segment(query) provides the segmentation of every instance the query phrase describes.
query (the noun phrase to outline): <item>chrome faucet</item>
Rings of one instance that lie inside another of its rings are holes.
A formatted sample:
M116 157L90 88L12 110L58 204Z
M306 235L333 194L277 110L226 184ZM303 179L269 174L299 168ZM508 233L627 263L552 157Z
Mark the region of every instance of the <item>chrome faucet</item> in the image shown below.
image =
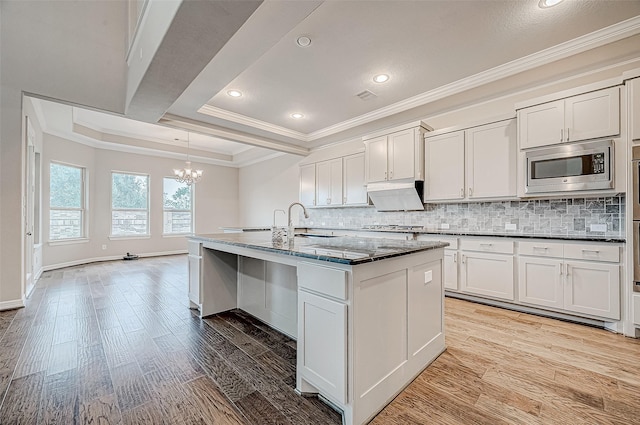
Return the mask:
M289 244L292 245L294 240L294 229L293 222L291 216L291 211L293 206L298 205L302 207L304 215L305 218L309 218L309 215L305 207L305 206L298 202L293 202L288 208L287 220L288 224L288 228L287 237L289 241Z

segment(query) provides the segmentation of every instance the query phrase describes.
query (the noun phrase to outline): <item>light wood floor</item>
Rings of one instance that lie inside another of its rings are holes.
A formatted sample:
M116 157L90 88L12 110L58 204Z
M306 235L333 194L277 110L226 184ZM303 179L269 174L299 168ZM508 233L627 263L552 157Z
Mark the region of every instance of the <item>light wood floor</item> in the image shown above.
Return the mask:
M294 394L295 343L240 311L200 320L187 309L187 265L185 255L125 262L100 263L44 273L24 309L0 312L0 424L73 424L339 424L339 416L316 399L304 399ZM371 422L376 425L404 424L640 424L640 341L607 332L608 331L446 298L446 351Z

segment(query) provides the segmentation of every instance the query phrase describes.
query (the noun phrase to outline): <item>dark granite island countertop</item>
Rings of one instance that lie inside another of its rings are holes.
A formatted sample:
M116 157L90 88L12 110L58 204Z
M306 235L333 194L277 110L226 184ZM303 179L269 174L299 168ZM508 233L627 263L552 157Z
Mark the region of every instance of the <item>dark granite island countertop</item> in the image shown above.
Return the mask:
M296 236L292 246L287 243L281 244L272 242L270 233L262 232L244 233L206 234L189 236L191 240L219 243L287 255L343 264L354 265L386 259L428 250L443 248L450 245L446 242L386 239L348 236L326 237L302 237Z

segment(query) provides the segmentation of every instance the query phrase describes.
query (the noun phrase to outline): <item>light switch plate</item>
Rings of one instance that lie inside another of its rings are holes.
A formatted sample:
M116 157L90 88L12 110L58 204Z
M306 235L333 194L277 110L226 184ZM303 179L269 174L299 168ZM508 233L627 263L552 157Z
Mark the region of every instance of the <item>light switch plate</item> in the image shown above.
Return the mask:
M450 227L451 226L447 223L441 223L440 228L443 229L449 229Z
M591 224L590 226L590 230L593 232L605 232L607 231L607 227L606 224Z

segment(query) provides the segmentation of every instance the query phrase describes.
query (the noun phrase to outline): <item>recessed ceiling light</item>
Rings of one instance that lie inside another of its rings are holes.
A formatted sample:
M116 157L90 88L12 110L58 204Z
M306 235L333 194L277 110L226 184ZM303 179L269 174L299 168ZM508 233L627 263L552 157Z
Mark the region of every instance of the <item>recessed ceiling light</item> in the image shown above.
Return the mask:
M295 119L300 119L304 117L304 115L300 113L295 113L291 114L291 117Z
M242 95L242 93L240 91L236 90L230 90L226 93L230 96L233 97L241 97Z
M554 6L562 2L564 0L540 0L539 3L539 7L542 8L549 8Z
M377 83L381 83L386 82L389 78L389 76L385 74L380 74L375 76L374 75L373 81Z
M311 43L311 39L307 36L299 36L296 40L296 44L301 47L308 47Z

